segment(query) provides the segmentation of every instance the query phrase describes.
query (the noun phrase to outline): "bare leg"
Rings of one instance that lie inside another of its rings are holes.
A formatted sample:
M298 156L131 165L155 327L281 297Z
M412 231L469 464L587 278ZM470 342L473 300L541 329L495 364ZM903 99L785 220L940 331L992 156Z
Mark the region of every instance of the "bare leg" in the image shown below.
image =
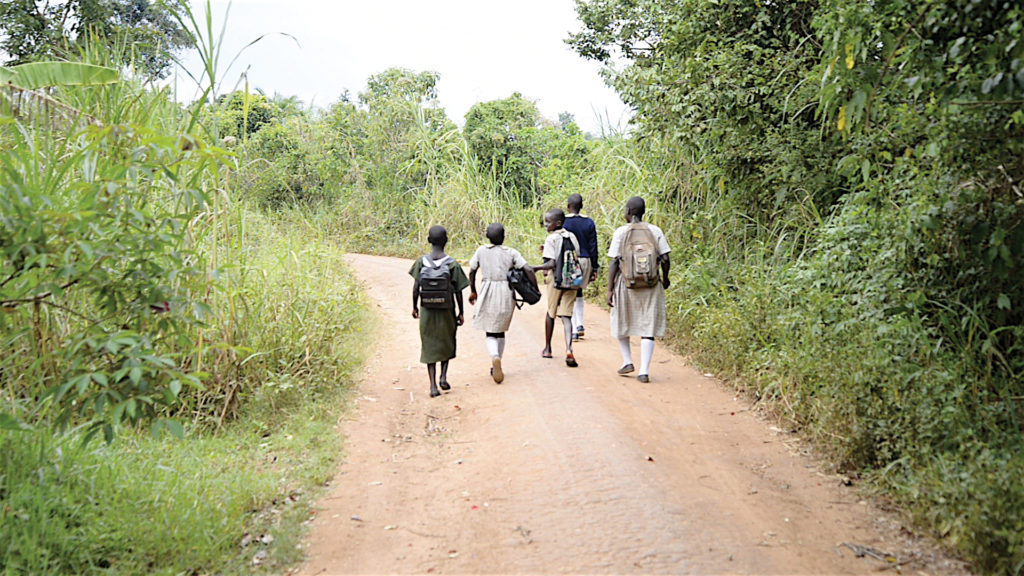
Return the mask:
M572 317L561 317L564 331L564 335L566 347L566 364L570 367L577 367L578 365L574 357L572 349Z
M554 319L550 315L546 315L545 322L545 346L542 352L542 356L550 359L552 351L551 343L554 327Z
M435 397L440 396L440 392L437 387L436 380L436 363L430 363L426 365L430 383L430 388L429 393L431 397Z
M567 353L572 353L572 330L573 330L571 317L561 317L562 322L563 326L566 346Z
M451 387L447 380L447 372L449 364L449 360L441 361L441 375L439 385L441 390L449 391Z

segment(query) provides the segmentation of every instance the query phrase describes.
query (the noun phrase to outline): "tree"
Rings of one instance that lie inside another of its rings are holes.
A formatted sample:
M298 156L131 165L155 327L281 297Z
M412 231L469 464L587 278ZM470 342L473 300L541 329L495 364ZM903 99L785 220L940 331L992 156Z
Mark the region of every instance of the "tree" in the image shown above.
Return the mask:
M174 16L185 9L185 5L177 2L168 3L157 0L70 0L54 2L33 0L6 0L0 7L0 50L12 65L41 59L67 57L75 52L75 47L86 44L91 38L107 46L115 53L120 55L123 64L133 66L147 76L164 77L172 61L171 54L187 45L189 37Z
M608 79L625 103L635 108L639 137L665 139L680 157L704 166L705 190L727 189L751 217L768 224L800 206L808 198L823 208L833 203L843 190L832 173L819 168L832 156L834 143L822 138L816 113L817 85L806 73L820 62L819 44L812 27L817 2L802 0L787 2L752 2L705 0L689 2L660 2L653 0L594 0L576 4L584 29L567 40L582 56L607 63L619 55L629 64Z
M537 132L541 117L534 103L525 98L517 92L505 99L479 103L472 106L466 115L464 135L471 152L477 160L481 171L493 173L504 188L517 194L524 203L530 202L537 192L536 183L537 174L542 162L542 154L538 143Z
M273 103L262 93L247 93L243 91L236 91L219 96L213 109L220 137L232 136L241 141L254 134L274 119L276 111Z
M367 90L358 95L360 107L354 106L346 96L332 107L330 118L339 135L344 134L347 141L335 143L338 149L354 152L361 176L370 189L400 192L424 188L430 175L435 168L425 155L432 153L441 137L457 129L437 102L436 84L440 77L435 71L418 72L401 68L392 68L367 79Z

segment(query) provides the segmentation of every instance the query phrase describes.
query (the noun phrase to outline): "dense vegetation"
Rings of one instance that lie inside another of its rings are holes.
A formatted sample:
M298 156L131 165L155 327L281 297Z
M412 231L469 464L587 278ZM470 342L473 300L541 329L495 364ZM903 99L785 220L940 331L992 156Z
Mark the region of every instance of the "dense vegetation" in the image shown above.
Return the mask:
M704 360L741 377L832 452L843 466L865 471L933 531L990 571L1017 574L1024 569L1024 202L1021 186L1024 178L1024 4L998 1L909 2L902 0L761 2L701 1L674 3L595 0L578 5L585 28L570 40L581 55L605 61L617 54L628 63L611 81L638 113L639 135L662 140L667 160L681 164L685 175L665 192L679 199L691 241L682 260L675 326Z
M183 111L158 90L133 80L98 87L58 89L24 114L5 113L1 131L3 273L0 277L0 442L5 459L0 479L0 554L11 572L210 570L232 556L240 532L266 521L268 504L321 479L329 468L323 430L279 411L320 412L356 360L345 343L361 325L358 302L337 257L346 249L410 256L425 250L425 230L435 222L448 226L455 254L468 257L490 221L504 221L512 243L531 256L543 235L539 214L578 191L606 243L629 195L646 196L651 219L667 231L675 250L669 312L675 343L804 432L841 467L901 504L917 522L988 573L1019 574L1024 570L1024 193L1024 43L1024 6L992 0L914 3L890 0L762 2L592 0L577 3L582 29L568 41L584 57L610 62L608 80L637 112L631 134L583 135L569 114L550 121L522 94L473 106L461 130L437 103L437 74L393 68L372 76L358 96L344 94L326 110L307 110L294 100L240 89ZM204 538L218 544L186 552L173 528L214 513L171 502L158 510L139 503L221 489L228 519ZM123 550L104 537L96 500L129 502L112 513L166 517L168 533ZM234 442L246 447L235 461L251 494L237 503L240 486L226 476L188 487L181 480ZM79 469L121 470L125 478L151 478L166 468L180 471L165 481L81 483ZM320 455L281 482L265 459L277 452ZM179 444L136 432L143 427L187 435ZM80 443L90 432L114 438L114 444ZM183 17L177 21L202 41L202 27ZM216 94L214 62L207 62L209 94Z
M365 325L361 296L341 260L342 253L306 221L269 218L234 197L239 158L222 147L214 118L229 106L221 101L184 109L142 75L132 76L104 66L44 63L0 68L0 323L0 574L162 573L249 573L254 562L277 571L300 556L297 538L311 508L310 496L332 475L339 448L334 424L360 350L354 343ZM77 56L103 65L121 62L117 46L88 44Z

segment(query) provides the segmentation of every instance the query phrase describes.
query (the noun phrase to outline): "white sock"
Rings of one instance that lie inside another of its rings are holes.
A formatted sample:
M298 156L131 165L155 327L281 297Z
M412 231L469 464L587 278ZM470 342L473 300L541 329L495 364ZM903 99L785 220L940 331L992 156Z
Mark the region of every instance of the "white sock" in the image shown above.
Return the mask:
M655 341L652 339L641 339L641 364L639 372L640 375L649 375L649 371L655 346Z
M567 353L572 353L572 319L569 317L561 317L563 324L565 334L566 346Z
M489 354L491 358L500 357L500 349L499 342L497 338L488 336L485 340L486 347Z
M632 363L630 344L630 341L628 337L620 338L618 340L623 359L623 366L625 366Z
M498 345L498 357L502 359L503 355L505 347L506 339L503 337L497 339Z
M583 326L584 297L579 296L575 299L571 321L574 334L578 327Z

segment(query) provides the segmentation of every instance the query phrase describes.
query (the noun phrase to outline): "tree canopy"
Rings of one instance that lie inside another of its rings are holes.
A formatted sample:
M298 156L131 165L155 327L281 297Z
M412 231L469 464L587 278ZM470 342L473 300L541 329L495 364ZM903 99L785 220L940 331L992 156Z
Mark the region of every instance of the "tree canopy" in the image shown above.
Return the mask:
M73 0L40 2L36 0L7 0L0 5L0 49L10 65L14 65L42 59L67 57L72 54L92 36L120 56L121 64L133 66L147 76L163 77L172 62L171 54L187 45L188 35L175 17L182 8L176 1L164 2L160 0Z

